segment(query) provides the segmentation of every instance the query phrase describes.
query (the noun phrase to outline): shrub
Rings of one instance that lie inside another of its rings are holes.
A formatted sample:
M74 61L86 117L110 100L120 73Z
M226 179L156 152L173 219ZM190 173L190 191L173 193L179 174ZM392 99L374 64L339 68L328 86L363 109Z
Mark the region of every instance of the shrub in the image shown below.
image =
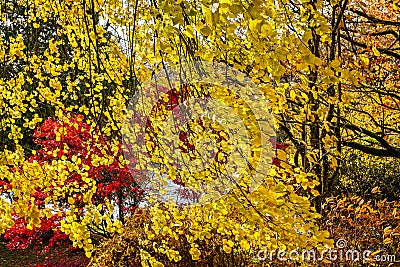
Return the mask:
M382 200L386 198L389 201L394 201L400 199L400 175L398 171L400 167L400 161L397 159L378 159L373 156L368 156L356 154L351 154L342 161L343 165L340 171L340 175L338 181L334 194L339 195L343 194L348 195L356 195L362 197L367 200L371 199ZM376 193L371 193L374 188L379 189Z
M216 230L207 234L213 236L203 237L196 248L187 241L190 239L190 221L183 221L183 227L181 227L176 239L167 238L165 239L148 237L145 230L151 223L151 216L146 210L142 210L131 218L125 227L123 233L103 242L94 255L96 260L89 266L112 266L141 267L141 255L141 251L144 250L148 252L149 256L169 267L186 267L197 266L201 267L212 266L250 266L253 255L249 253L237 252L227 253L223 250L224 242L224 236L220 234ZM140 246L138 241L148 239L148 246ZM174 219L170 218L167 223L173 223ZM196 251L201 251L201 255L196 256ZM233 214L228 216L234 216Z
M322 228L328 230L335 241L343 238L346 242L346 247L343 249L355 249L361 252L367 250L374 252L378 255L395 255L397 259L400 257L400 215L397 209L400 205L400 201L388 202L386 200L380 201L366 201L362 198L357 196L351 197L338 197L328 199L323 210L323 217ZM346 262L344 259L341 266L367 266L362 261L358 262ZM386 263L378 263L383 267L391 264L391 261ZM375 259L372 258L369 264L377 263Z
M87 169L88 179L96 182L95 192L90 200L92 204L106 207L107 203L113 203L118 209L118 218L122 221L137 208L137 204L141 196L142 192L138 187L135 180L141 173L125 164L121 164L122 152L122 143L115 144L117 151L109 149L109 140L91 128L84 120L83 115L70 114L68 119L64 121L49 118L36 128L33 137L37 148L29 158L29 162L49 165L58 160L73 162L80 169ZM63 244L69 246L68 235L62 232L60 227L72 203L77 216L83 215L86 203L84 199L86 179L80 174L75 171L68 170L69 174L67 179L60 184L56 181L50 181L47 187L40 185L35 187L31 196L33 203L28 207L43 210L49 205L49 198L53 202L53 191L65 188L64 196L57 196L56 203L50 203L59 208L57 213L47 214L38 218L40 223L29 227L23 215L14 211L12 215L15 224L6 231L4 237L8 242L7 247L11 249L25 249L32 245L39 245L46 252L51 246ZM11 181L3 181L0 193L6 193L9 189L12 193ZM10 197L12 202L18 202L19 198L11 194ZM22 168L15 167L12 172L23 172ZM112 161L104 161L109 157ZM101 233L107 234L106 230Z

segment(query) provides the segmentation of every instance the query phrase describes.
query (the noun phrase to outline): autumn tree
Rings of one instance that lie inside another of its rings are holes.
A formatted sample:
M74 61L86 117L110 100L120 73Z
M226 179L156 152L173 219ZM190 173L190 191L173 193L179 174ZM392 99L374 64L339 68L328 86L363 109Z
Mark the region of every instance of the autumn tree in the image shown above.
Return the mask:
M1 58L0 63L2 67L1 82L2 97L0 101L1 111L1 173L4 196L7 195L9 199L2 198L2 232L16 223L29 232L34 229L40 229L42 222L56 214L64 214L62 222L57 222L58 231L74 233L78 239L69 234L76 246L85 246L90 255L91 240L86 238L90 235L90 228L80 224L107 227L108 233L116 230L122 224L113 214L113 202L105 197L101 207L97 207L92 195L97 191L96 178L91 174L90 180L86 180L93 168L88 162L97 162L97 165L112 165L123 166L124 162L119 162L121 151L118 147L122 142L107 137L115 136L116 127L103 129L109 110L117 110L120 94L115 93L112 78L105 79L106 72L102 70L95 72L85 67L87 62L81 55L87 48L83 42L85 35L76 35L67 16L63 18L53 12L59 8L43 2L1 1ZM46 152L54 156L46 159L33 155L36 150L44 149L39 143L33 142L35 129L42 122L50 118L60 124L70 123L74 113L81 113L92 126L87 129L87 138L82 141L82 148L93 148L100 136L106 136L99 153L78 153L75 157L84 163L77 164L67 157L75 152L72 144L58 139L69 134L55 126L44 138L45 143L53 140L58 147L46 148ZM63 186L66 181L71 181L71 175L76 175L87 181L81 186L82 202L77 206L67 201L68 211L64 210L66 200L73 195L73 186ZM100 37L99 49L110 49L114 49L109 45L104 45L111 39L105 28L99 25L99 14L91 13L89 25L103 29ZM73 3L64 3L60 10L70 9L73 14ZM98 79L97 84L88 83L87 77ZM38 192L45 197L38 200ZM104 87L101 94L94 94ZM127 170L130 176L134 174ZM109 223L105 225L103 219ZM121 208L120 215L124 212Z
M154 265L182 259L176 243L163 244L162 240L178 240L183 237L191 247L189 252L193 260L201 260L200 246L204 238L211 240L214 234L222 235L218 249L228 255L238 252L254 252L264 246L273 249L298 246L313 247L328 243L326 232L320 232L315 222L318 216L311 204L320 211L324 197L333 193L344 154L351 149L377 156L398 158L397 139L397 40L396 4L381 1L379 7L366 1L268 1L128 1L41 1L28 1L28 9L23 21L31 27L33 32L42 30L47 21L53 21L55 30L50 40L36 38L45 44L40 51L28 42L28 35L1 36L2 64L10 70L1 77L3 138L7 139L1 153L3 177L9 177L10 191L19 201L14 203L3 202L2 230L13 225L12 211L19 212L30 227L39 225L38 219L45 211L33 207L31 186L40 187L55 178L60 185L73 173L85 178L83 205L85 212L77 219L75 206L70 209L60 228L90 252L91 246L84 240L99 214L108 222L109 232L126 231L138 239L134 258ZM107 140L102 155L88 156L107 165L117 161L123 164L131 163L125 155L134 155L133 168L148 172L148 178L162 189L166 188L169 180L196 190L205 189L208 194L204 203L183 208L175 203L148 199L146 212L148 224L135 233L111 217L111 205L102 215L92 200L98 184L89 174L90 166L84 162L83 166L59 157L43 164L28 161L24 143L32 133L23 129L34 127L49 114L38 112L45 107L60 121L68 123L72 114L84 114L92 136L92 147L103 135ZM54 203L70 194L58 186L52 196ZM271 137L281 143L288 141L292 146L280 150L270 144ZM123 136L127 149L124 156L120 155L118 145ZM10 25L6 13L2 8L3 25ZM150 239L161 250L154 251L149 246ZM281 164L270 166L274 156ZM222 194L218 194L228 185L233 187ZM33 119L23 116L31 111ZM298 189L307 193L299 197Z
M290 140L295 147L292 164L315 174L320 182L318 189L321 195L315 199L315 205L319 209L325 197L331 195L338 184L338 175L346 155L355 149L360 156L364 153L375 156L380 159L387 157L398 158L397 137L397 103L396 78L398 60L397 49L397 4L389 1L370 2L366 1L344 1L306 1L302 4L295 1L288 1L287 10L291 22L288 27L303 23L304 33L297 30L299 38L302 38L303 56L297 64L289 62L283 80L287 83L285 95L287 106L278 116L282 138ZM297 20L303 16L307 17L302 20Z

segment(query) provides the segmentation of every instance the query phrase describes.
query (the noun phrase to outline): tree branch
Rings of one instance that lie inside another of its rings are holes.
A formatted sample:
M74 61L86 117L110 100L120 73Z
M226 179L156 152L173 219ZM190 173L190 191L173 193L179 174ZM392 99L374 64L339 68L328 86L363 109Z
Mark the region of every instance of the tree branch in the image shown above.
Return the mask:
M370 21L375 23L387 25L400 26L400 22L398 21L389 21L376 18L369 15L361 11L357 10L356 10L353 8L352 8L348 10L356 14L369 20Z
M399 152L395 152L389 151L385 149L378 149L365 146L355 142L351 142L343 141L342 145L353 148L368 154L376 156L382 156L389 157L400 158L400 154Z

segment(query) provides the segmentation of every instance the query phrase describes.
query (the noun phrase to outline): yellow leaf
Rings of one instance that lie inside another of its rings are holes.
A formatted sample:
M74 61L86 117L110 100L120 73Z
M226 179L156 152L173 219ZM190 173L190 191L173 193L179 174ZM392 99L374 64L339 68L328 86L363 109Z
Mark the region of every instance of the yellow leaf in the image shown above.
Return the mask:
M369 62L369 58L365 55L364 54L360 56L360 59L367 65L368 65L370 61Z
M194 39L195 37L193 33L193 29L192 29L188 26L187 28L186 26L186 30L182 33L185 35L190 38Z
M380 192L378 185L377 187L374 187L371 192L372 194L376 194L376 193Z
M315 57L314 64L318 66L320 66L324 63L323 62L319 57Z
M224 244L223 249L226 253L230 254L232 251L231 247L230 247L226 245L225 246Z
M212 30L209 28L211 27L205 26L200 29L201 34L205 34L203 35L208 36L212 33Z
M308 66L309 65L305 62L302 63L298 64L297 63L296 67L298 71L300 71L305 70Z
M205 19L207 25L212 26L213 24L213 22L212 13L210 9L203 5L202 9Z
M323 124L326 131L329 132L330 129L329 124L328 122L324 122L324 124Z
M286 154L285 152L281 150L277 150L277 158L281 160L286 160Z
M75 201L74 198L70 197L68 197L68 203L72 205L72 203L73 205Z
M337 166L338 166L336 158L333 157L332 160L332 165L334 169L335 167L335 170Z
M373 47L372 46L372 50L375 56L380 56L381 55L377 48Z
M312 34L310 30L306 30L303 35L302 39L305 43L306 42L312 38Z
M242 240L241 239L240 244L243 250L248 250L250 249L250 245L248 241L246 240Z
M270 24L263 24L261 27L261 29L260 38L264 38L270 36L272 34L273 30Z
M290 99L294 101L296 98L296 94L294 90L291 90L290 93Z
M338 68L340 65L340 61L337 59L336 59L332 61L331 60L330 65L334 68Z
M305 100L307 103L309 99L307 95L308 94L306 94L303 92L301 92L301 95Z
M326 75L330 77L334 76L335 75L334 71L330 70L332 69L327 68L325 71Z
M260 31L259 27L262 21L263 20L255 19L257 20L252 20L252 18L249 22L249 27L251 32L254 33L258 31Z
M200 250L199 250L196 248L192 247L189 251L192 256L192 259L195 260L199 260L201 254Z
M319 196L320 195L318 191L314 189L312 189L311 192L312 195L315 196Z

